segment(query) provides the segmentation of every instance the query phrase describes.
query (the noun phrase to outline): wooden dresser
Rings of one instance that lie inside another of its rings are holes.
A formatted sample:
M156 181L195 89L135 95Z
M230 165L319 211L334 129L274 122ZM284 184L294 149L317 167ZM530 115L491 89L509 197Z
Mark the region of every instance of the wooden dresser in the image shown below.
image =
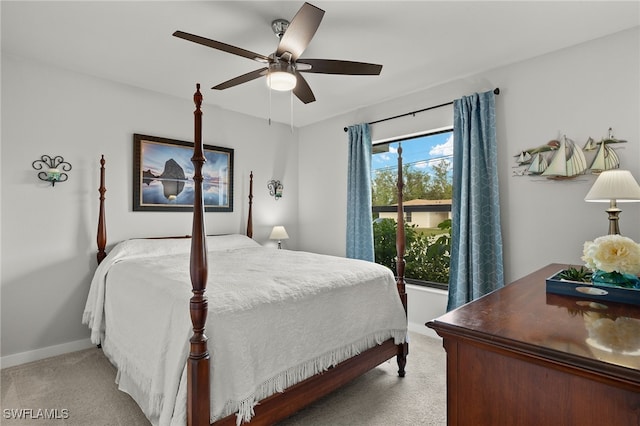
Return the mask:
M506 286L425 324L442 337L447 356L447 406L448 425L515 426L519 425L548 426L591 425L640 426L640 306L592 301L575 297L547 294L544 280L567 266L559 264L552 264Z

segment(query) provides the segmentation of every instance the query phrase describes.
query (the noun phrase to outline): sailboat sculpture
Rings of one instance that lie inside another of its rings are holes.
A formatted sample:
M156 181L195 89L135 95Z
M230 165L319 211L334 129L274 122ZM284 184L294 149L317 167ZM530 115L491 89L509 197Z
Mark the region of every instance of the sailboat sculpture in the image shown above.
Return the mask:
M576 146L574 142L563 135L558 149L554 154L546 169L540 174L551 179L562 179L571 178L583 173L588 169L585 157L581 149Z
M560 142L556 140L550 140L547 144L522 151L520 154L516 155L518 166L527 168L519 170L516 174L520 175L529 174L539 175L544 171L548 164L547 161L546 156L549 151L557 150L560 146Z
M530 165L527 169L527 172L530 174L538 175L544 172L548 166L547 161L545 157L542 153L537 153L531 161Z
M614 139L611 128L609 128L609 134L608 138L602 140L598 143L595 143L593 139L589 138L583 149L587 151L598 149L590 167L592 173L599 173L606 170L619 168L620 161L618 155L613 148L612 148L607 145L614 143L625 143L625 140Z
M592 173L599 173L603 171L618 168L620 163L619 158L616 152L611 148L604 142L601 142L598 150L590 167Z
M532 158L531 154L527 151L523 151L519 154L518 158L517 163L522 165L523 164L528 164L532 159Z

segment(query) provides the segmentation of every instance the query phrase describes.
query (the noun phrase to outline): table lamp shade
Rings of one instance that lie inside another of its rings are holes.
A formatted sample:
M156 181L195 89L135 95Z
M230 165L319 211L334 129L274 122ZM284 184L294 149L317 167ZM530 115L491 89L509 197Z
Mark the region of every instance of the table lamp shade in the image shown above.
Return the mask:
M640 201L640 187L631 173L627 170L622 170L617 169L613 170L604 171L600 174L592 187L585 197L585 201L592 202L609 202L612 200L619 202L636 202Z
M640 201L640 187L630 172L626 170L620 170L616 169L602 172L598 177L590 190L585 197L585 201L592 202L609 202L609 207L606 211L608 214L610 235L620 234L619 221L619 215L622 211L617 207L617 202L631 202Z
M269 238L273 240L279 240L288 239L289 237L284 226L274 226L271 233Z

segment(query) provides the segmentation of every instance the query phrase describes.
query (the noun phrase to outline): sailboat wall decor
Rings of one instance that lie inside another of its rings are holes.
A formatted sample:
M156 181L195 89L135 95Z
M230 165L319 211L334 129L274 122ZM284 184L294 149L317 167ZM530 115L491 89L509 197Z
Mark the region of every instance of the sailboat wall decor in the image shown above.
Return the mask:
M587 169L587 163L584 155L581 149L575 145L573 141L563 136L559 147L552 157L547 167L540 175L555 179L571 178L584 173Z
M625 140L614 139L611 127L607 137L596 143L590 136L582 149L572 140L563 135L559 140L551 140L546 144L535 148L524 150L515 156L517 165L513 174L517 176L540 176L550 179L570 179L586 173L592 173L596 174L606 170L619 168L620 162L618 154L610 145L620 143L626 143ZM596 151L593 159L588 162L585 153Z

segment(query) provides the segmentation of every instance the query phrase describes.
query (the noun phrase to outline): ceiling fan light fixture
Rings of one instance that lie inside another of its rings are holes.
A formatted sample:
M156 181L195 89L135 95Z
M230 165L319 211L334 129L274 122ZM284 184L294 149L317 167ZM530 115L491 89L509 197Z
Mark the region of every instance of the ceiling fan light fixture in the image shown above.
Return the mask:
M272 22L272 28L279 41L277 48L273 53L267 56L225 43L181 31L174 31L173 36L237 56L260 62L263 66L258 69L238 76L216 85L211 89L222 90L234 87L265 76L270 95L271 89L281 91L290 91L292 100L294 96L305 104L316 101L312 90L304 77L304 73L348 75L380 75L382 65L359 62L330 59L310 59L300 58L313 38L323 18L325 11L309 3L305 2L290 22L284 19L277 19Z
M274 63L276 64L272 64L267 75L267 84L271 89L279 91L289 91L295 88L297 81L293 68L290 64Z

